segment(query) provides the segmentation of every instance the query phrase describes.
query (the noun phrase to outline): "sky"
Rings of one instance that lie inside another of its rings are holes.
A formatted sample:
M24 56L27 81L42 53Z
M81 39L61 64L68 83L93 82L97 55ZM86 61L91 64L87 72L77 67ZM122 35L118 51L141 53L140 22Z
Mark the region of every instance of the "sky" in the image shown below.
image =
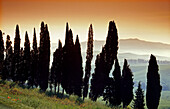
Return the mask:
M91 23L93 25L94 35L94 40L105 40L107 36L109 20L110 21L114 20L117 26L119 39L136 38L143 40L156 42L160 42L170 44L170 0L109 0L80 0L82 1L76 0L0 0L0 28L4 33L4 39L6 39L6 35L10 34L12 42L15 36L15 28L18 23L20 28L21 44L25 43L24 42L25 33L27 30L31 43L33 38L33 29L35 26L38 40L39 42L40 25L43 20L48 26L50 34L51 42L53 43L57 43L59 39L64 43L65 38L65 34L66 22L68 22L70 27L73 31L73 36L75 40L77 34L81 42L83 41L87 41L88 35L88 29Z

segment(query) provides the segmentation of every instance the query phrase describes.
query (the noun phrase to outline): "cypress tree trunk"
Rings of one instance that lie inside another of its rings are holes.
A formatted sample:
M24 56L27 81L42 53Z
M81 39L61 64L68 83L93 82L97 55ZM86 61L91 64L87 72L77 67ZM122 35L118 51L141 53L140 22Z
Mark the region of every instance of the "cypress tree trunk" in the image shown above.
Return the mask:
M59 87L60 84L58 82L58 92L57 92L59 95L60 85Z
M57 87L56 84L56 82L54 87L55 87L54 89L56 95L56 87Z

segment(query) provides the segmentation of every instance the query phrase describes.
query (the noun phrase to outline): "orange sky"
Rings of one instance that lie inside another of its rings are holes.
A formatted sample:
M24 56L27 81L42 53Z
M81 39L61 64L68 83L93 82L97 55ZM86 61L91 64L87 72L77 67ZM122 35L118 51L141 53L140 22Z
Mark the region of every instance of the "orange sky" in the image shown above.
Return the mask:
M40 0L0 0L0 29L5 33L5 37L8 33L10 35L12 40L13 40L15 34L15 25L19 23L20 29L21 38L24 39L25 31L29 31L28 32L30 39L32 43L32 33L34 26L37 31L37 36L39 36L40 25L41 21L43 21L48 24L52 43L53 42L58 42L58 39L61 39L64 43L65 33L65 25L68 21L70 26L73 31L74 39L77 34L79 35L81 41L87 41L88 28L92 22L94 30L94 40L105 40L107 35L108 26L109 20L115 20L118 29L119 37L123 39L126 38L137 38L145 40L168 43L170 44L170 0L156 0L156 2L152 0L146 0L142 1L132 0L127 1L123 0L120 1L116 0L100 0L100 2L96 2L99 0L84 0L80 2L77 0L71 0L73 1L65 0L64 1L58 0L44 0L41 3ZM21 39L22 43L25 41Z

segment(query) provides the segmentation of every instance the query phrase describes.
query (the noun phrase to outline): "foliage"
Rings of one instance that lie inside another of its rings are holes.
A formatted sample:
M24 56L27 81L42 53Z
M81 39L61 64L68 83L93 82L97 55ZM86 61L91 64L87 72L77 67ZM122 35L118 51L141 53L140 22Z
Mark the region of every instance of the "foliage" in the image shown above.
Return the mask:
M84 88L83 86L83 100L86 96L87 97L89 85L89 79L91 75L91 63L93 56L93 32L92 23L89 28L88 38L87 47L86 63L85 71L85 75L83 83Z
M160 76L158 72L159 69L157 64L156 57L152 55L151 56L149 62L147 77L147 85L146 100L146 104L148 108L149 109L157 109L158 107L161 94L162 86L160 84Z
M1 73L3 68L4 54L4 44L2 31L0 29L0 73ZM5 74L2 75L4 75L4 79L6 79Z
M38 69L38 54L37 41L36 32L34 27L33 43L33 48L32 46L33 50L32 49L30 56L31 54L31 63L30 61L31 67L30 65L31 69L30 71L31 71L29 78L29 85L33 87L34 86L38 87L38 80L39 76Z
M20 44L21 42L19 30L19 26L17 25L16 24L16 29L14 43L14 56L12 60L12 77L13 81L18 81L19 77L19 72L18 72L20 65L19 66L20 60Z
M70 95L73 94L78 95L80 97L82 94L82 81L83 73L82 62L81 49L79 39L77 34L76 40L74 45L73 40L73 34L71 29L69 30L68 24L67 22L66 29L66 35L65 44L63 48L63 77L61 83L61 84L63 88L66 92L66 93Z
M117 106L121 104L121 73L119 63L117 58L115 61L115 68L112 74L114 79L114 91L115 89L114 94L114 103L113 101L112 105Z
M95 72L92 76L91 85L91 90L89 95L92 100L96 101L98 97L102 96L104 89L106 86L108 82L107 80L109 80L109 76L110 70L111 70L114 63L114 60L117 59L118 42L118 40L117 29L114 21L110 21L109 23L108 34L106 39L106 43L102 49L102 51L101 53L97 55L96 61L95 65L96 64Z
M50 40L48 28L47 23L44 27L44 22L42 22L41 25L40 40L39 55L39 85L41 89L41 90L45 91L48 87L48 83L49 71L50 55Z
M122 72L122 85L121 83L122 88L121 89L122 95L121 99L122 97L123 107L124 107L128 106L132 100L133 98L133 83L134 85L133 80L133 75L131 69L130 69L126 59L124 60L124 64Z
M50 81L50 88L53 83L54 85L54 91L56 95L56 88L58 84L58 94L59 92L59 88L62 80L62 76L63 72L62 73L63 69L63 50L61 41L59 40L58 50L57 48L53 55L53 60L51 69L50 78L49 77Z
M138 85L138 88L135 92L136 96L135 94L135 97L133 101L134 101L133 104L134 102L133 107L135 109L144 109L145 104L144 103L144 92L141 87L141 83L139 81Z

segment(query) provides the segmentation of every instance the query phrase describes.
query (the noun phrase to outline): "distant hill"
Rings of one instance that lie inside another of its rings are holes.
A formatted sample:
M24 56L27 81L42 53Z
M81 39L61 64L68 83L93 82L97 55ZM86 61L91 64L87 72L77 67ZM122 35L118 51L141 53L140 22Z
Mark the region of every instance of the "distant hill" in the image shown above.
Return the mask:
M170 61L170 44L166 44L157 42L152 42L136 39L121 39L120 38L119 43L118 59L122 62L125 58L128 59L139 59L148 60L150 56L150 54L154 54L157 58L157 60L166 61L164 60ZM101 51L103 45L104 47L105 41L101 40L95 40L94 43L94 49L93 54L94 56L92 64L96 63L95 62L95 58ZM86 56L86 52L87 42L81 42L81 48L83 60L83 62L85 62ZM53 53L58 46L58 44L56 43L52 43L52 51L51 55L54 55L53 54ZM52 56L51 56L51 60L52 60Z
M170 44L166 44L158 42L152 42L136 39L120 39L119 42L119 53L127 53L140 54L144 55L143 54L149 55L147 54L152 54L162 56L170 57ZM102 47L105 43L105 41L99 40L101 41L95 40L94 43L94 51L101 51ZM81 45L82 48L82 52L85 52L86 50L86 43L88 42L82 42Z

